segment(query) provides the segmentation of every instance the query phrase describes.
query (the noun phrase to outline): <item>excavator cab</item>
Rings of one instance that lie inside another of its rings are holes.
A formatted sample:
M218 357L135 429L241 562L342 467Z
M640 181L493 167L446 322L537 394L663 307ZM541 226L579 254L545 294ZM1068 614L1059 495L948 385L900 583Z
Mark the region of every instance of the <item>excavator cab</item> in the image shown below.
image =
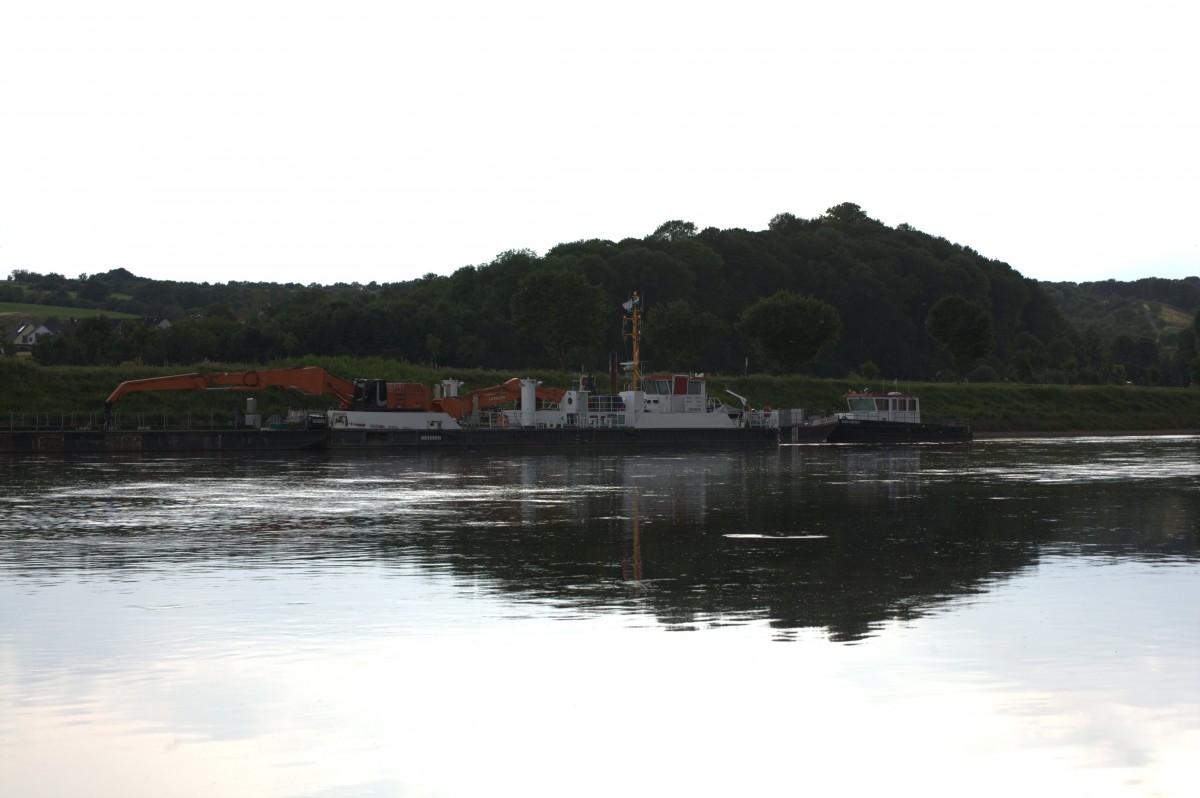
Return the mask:
M431 409L431 400L429 388L419 383L404 382L390 383L384 380L359 378L355 380L353 400L349 409L358 410L390 410L425 411Z
M388 383L384 380L359 378L354 381L354 392L352 406L352 410L375 410L388 408Z

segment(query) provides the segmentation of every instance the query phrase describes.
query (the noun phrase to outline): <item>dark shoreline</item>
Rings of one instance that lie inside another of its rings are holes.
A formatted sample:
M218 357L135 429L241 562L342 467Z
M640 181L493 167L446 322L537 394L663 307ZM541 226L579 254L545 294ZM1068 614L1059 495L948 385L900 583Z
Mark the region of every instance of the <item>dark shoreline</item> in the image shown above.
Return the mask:
M1182 436L1200 436L1200 429L1150 429L1148 430L1077 430L1041 431L974 431L974 440L1021 439L1019 438L1073 438L1096 437L1159 437Z

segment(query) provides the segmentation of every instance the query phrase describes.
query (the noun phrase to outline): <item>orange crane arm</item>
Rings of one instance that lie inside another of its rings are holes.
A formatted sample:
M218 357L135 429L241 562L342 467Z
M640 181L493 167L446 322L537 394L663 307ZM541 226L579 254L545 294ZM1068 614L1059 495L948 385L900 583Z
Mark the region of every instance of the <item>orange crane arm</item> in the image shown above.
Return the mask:
M455 419L459 419L476 409L486 409L506 402L515 401L521 397L521 379L513 378L504 383L486 388L476 390L459 397L446 397L433 400L434 409L443 411ZM536 395L538 399L554 402L561 401L566 392L561 389L537 386Z
M550 402L557 403L562 401L566 394L565 389L538 386L536 390L536 395L538 399Z
M305 367L226 373L197 373L157 377L123 382L110 394L105 403L106 413L110 413L114 403L126 394L143 391L224 389L229 390L257 390L267 387L280 387L296 389L306 394L317 395L328 394L336 397L344 409L350 407L354 397L354 383L331 374L318 367Z

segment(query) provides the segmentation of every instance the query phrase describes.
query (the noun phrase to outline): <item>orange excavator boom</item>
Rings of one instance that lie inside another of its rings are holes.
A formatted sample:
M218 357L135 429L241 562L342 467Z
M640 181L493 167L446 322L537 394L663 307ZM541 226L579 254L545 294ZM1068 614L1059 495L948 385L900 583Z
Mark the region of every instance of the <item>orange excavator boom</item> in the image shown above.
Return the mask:
M331 374L318 367L306 367L223 373L196 373L158 377L123 382L110 394L105 403L106 414L110 414L114 403L129 393L145 391L186 390L258 390L268 387L290 388L312 395L328 394L336 397L343 408L350 408L356 391L354 383Z
M513 378L501 384L476 390L459 397L447 397L433 400L434 409L444 412L456 419L460 419L475 410L482 410L504 403L518 400L521 396L521 379ZM537 399L553 402L561 401L565 393L562 389L543 387L539 385L536 389Z
M459 397L431 399L428 387L417 383L388 383L382 380L364 379L350 381L329 373L320 367L305 367L234 372L197 373L164 376L123 382L110 394L105 403L106 418L111 419L113 405L122 397L133 392L180 390L220 390L249 391L272 387L291 388L310 395L331 395L337 398L341 409L404 410L439 410L459 419L471 412L519 399L521 395L521 380L515 377L502 384L477 390ZM554 402L562 401L564 390L538 386L536 392L537 399Z

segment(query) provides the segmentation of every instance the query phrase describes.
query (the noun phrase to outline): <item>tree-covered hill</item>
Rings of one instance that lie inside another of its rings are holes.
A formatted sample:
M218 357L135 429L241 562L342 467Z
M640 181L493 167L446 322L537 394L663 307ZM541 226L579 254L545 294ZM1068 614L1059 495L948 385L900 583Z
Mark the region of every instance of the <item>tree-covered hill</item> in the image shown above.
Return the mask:
M947 379L1188 384L1196 355L1197 278L1106 284L1038 284L1004 263L904 224L889 228L849 202L810 220L779 213L764 230L702 229L682 220L668 221L644 238L564 242L542 256L528 251L510 251L485 264L397 283L314 285L256 283L200 284L142 279L123 269L75 278L18 271L0 285L0 302L37 302L103 309L172 320L170 329L80 322L74 334L39 342L33 356L42 363L190 363L205 359L255 363L311 355L382 356L415 363L517 370L549 366L605 370L612 351L623 361L632 357L622 328L623 304L638 290L645 316L643 359L655 370L692 369L714 372L774 371L838 377L854 374L911 380Z
M1144 381L1146 373L1157 367L1161 371L1163 358L1175 358L1174 370L1186 369L1188 355L1195 357L1193 326L1200 313L1200 276L1177 280L1150 278L1126 282L1112 280L1081 283L1040 283L1075 331L1082 352L1107 353L1113 360L1124 365L1127 373Z

